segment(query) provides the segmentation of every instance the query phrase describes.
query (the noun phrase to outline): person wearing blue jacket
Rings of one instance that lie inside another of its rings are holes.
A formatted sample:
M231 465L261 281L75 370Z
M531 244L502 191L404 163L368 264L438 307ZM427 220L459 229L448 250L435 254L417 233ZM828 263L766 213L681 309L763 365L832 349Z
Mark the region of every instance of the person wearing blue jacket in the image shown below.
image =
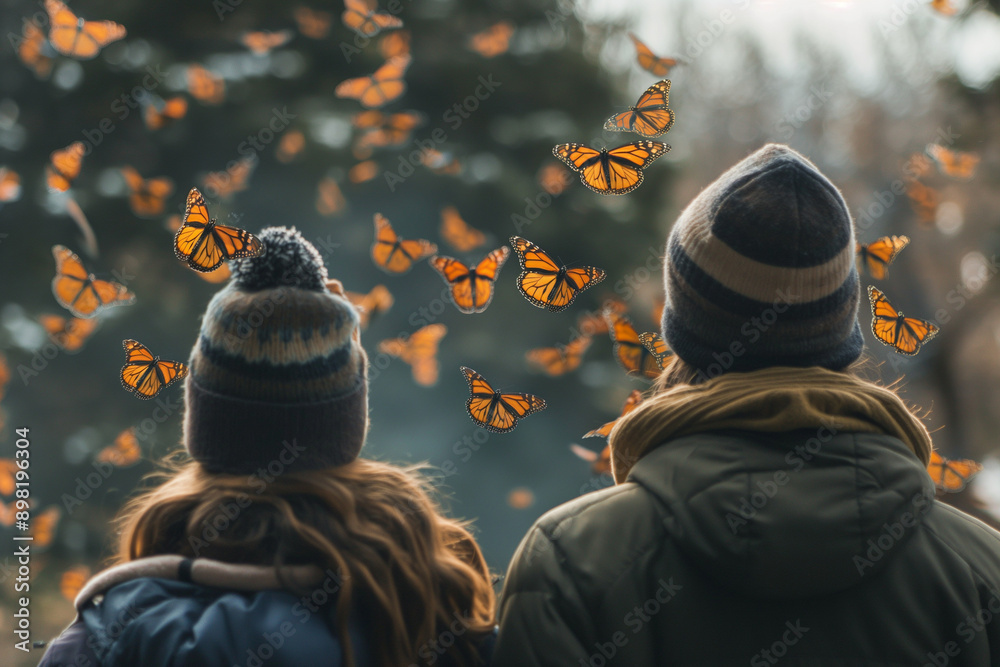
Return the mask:
M76 598L77 619L47 648L40 667L136 666L149 667L286 667L308 665L359 667L470 666L488 664L494 633L494 595L491 578L479 548L464 523L445 517L432 497L430 483L412 470L358 457L367 433L367 358L360 344L359 317L337 281L329 280L319 252L293 229L274 227L262 231L263 256L232 261L232 280L210 301L191 355L186 383L183 440L188 456L164 473L163 483L131 500L116 521L120 536L115 565L91 578Z

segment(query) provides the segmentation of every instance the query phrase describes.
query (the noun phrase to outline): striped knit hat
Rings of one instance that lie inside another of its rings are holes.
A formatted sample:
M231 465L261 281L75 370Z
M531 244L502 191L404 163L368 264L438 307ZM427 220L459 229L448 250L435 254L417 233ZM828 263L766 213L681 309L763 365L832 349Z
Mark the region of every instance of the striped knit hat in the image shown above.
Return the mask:
M327 271L317 250L293 228L270 227L258 235L266 248L263 256L232 261L232 281L212 298L203 319L199 339L191 352L185 397L184 443L191 455L212 472L249 473L260 469L303 470L342 465L357 458L367 432L367 358L359 339L359 317L348 300L326 289Z
M838 189L803 156L784 145L768 144L727 171L698 195L680 215L668 239L665 266L666 305L662 323L664 339L681 359L711 378L729 371L740 372L772 366L820 366L840 371L860 356L864 342L857 318L859 292L852 219Z

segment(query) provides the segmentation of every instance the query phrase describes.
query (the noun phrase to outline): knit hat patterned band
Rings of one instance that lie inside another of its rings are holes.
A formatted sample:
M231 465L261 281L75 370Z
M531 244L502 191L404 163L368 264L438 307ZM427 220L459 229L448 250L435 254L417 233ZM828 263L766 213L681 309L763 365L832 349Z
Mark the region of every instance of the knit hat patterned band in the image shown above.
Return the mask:
M787 146L770 143L734 166L701 192L678 217L667 242L664 274L666 299L662 325L665 340L681 359L711 377L730 371L741 372L772 366L820 366L839 371L859 357L864 343L858 319L859 280L855 264L855 243L851 216L839 191L811 162Z
M232 281L211 299L203 319L199 339L192 350L185 392L184 442L190 454L212 472L249 473L278 461L282 470L316 469L345 464L357 458L367 433L367 357L358 339L359 317L350 302L326 289L327 274L319 252L294 229L270 227L258 236L267 248L263 256L232 261Z

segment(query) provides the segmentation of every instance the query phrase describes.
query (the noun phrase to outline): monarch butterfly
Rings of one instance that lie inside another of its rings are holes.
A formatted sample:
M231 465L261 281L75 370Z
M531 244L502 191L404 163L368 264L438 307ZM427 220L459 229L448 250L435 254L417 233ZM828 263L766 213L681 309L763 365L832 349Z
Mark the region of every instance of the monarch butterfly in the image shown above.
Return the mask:
M360 326L362 330L367 327L372 317L387 311L391 308L394 302L394 297L384 285L379 284L375 286L366 294L350 292L345 292L345 296L358 310L360 317Z
M518 420L546 408L546 403L542 398L526 393L503 393L495 389L477 372L462 365L461 370L467 381L471 395L466 404L468 414L475 423L492 432L501 433L512 431L517 425Z
M975 173L981 157L975 153L954 151L948 149L938 144L929 144L926 149L927 153L933 158L942 174L956 179L965 180L971 179Z
M911 205L917 214L920 221L924 223L932 222L935 218L936 213L939 203L939 196L936 190L916 180L912 180L907 187L907 195L911 201Z
M518 288L528 301L539 308L546 308L552 312L562 311L572 303L580 292L605 280L606 274L604 270L591 266L569 269L565 266L560 266L540 247L521 237L511 236L510 241L519 259L523 271L517 281Z
M671 81L664 79L650 86L640 97L635 106L631 106L628 111L623 112L613 115L605 122L604 129L614 131L627 131L649 138L660 136L670 130L674 122L674 112L668 108Z
M188 100L182 96L177 96L166 100L159 98L146 101L143 110L143 116L146 127L151 130L159 130L185 117L188 109Z
M562 375L578 368L585 352L590 346L592 342L592 338L588 336L578 336L565 345L560 344L556 347L535 348L526 352L526 358L528 362L551 376L557 376Z
M98 280L87 271L77 255L64 246L56 245L51 248L56 262L56 275L53 280L52 291L58 303L79 318L91 318L103 309L113 306L132 304L136 297L123 285L113 281Z
M269 31L252 31L244 33L240 38L240 42L256 55L264 55L277 48L289 42L293 36L292 30L282 30L273 32Z
M157 216L163 213L165 206L165 200L173 191L173 182L169 178L163 177L145 180L132 166L126 166L121 169L122 174L131 191L129 199L130 208L136 216L148 218Z
M40 548L48 547L52 542L55 536L57 527L61 516L61 510L56 506L50 506L50 507L34 517L31 523L31 534L33 537L33 543L35 547Z
M609 150L605 148L599 151L576 143L561 144L553 147L553 154L579 173L581 181L590 189L600 194L626 194L636 189L643 181L643 169L671 149L668 145L658 142L642 140Z
M48 38L54 49L60 54L83 60L91 59L97 56L101 48L125 37L127 32L124 26L112 21L87 21L77 17L61 0L45 0L45 8L49 15L51 25Z
M486 240L485 234L467 224L461 216L456 208L451 205L441 210L441 222L440 233L443 240L460 252L467 252L485 244Z
M85 583L89 579L91 572L90 568L85 565L78 565L68 569L61 574L60 585L60 590L64 598L70 602L73 602Z
M632 33L628 33L629 38L631 39L634 45L639 66L656 76L661 77L667 76L671 68L678 64L677 59L659 57Z
M50 163L46 166L47 182L48 188L52 190L64 191L68 190L73 180L78 176L82 166L82 162L86 149L82 142L74 142L65 148L54 151L50 154Z
M21 184L19 174L13 170L6 167L0 167L0 202L7 203L17 201L21 195Z
M343 81L334 90L336 97L356 99L366 108L378 108L402 96L406 89L406 85L403 79L411 61L409 54L390 59L380 67L370 76L354 78Z
M51 72L53 61L48 50L44 33L30 21L24 23L24 29L22 33L23 41L17 46L17 53L20 60L28 67L34 71L37 78L42 79L47 79Z
M927 470L939 490L952 493L962 491L973 477L981 471L983 467L980 463L968 459L950 460L940 455L936 450L932 450Z
M424 117L416 112L402 112L386 116L377 111L367 111L356 115L353 119L354 126L365 131L356 141L355 146L360 149L375 147L381 148L402 145L411 137L413 130L424 122Z
M933 164L926 154L922 153L912 153L903 166L904 173L910 180L921 178L931 172Z
M80 350L85 342L97 327L97 319L85 319L75 318L69 319L55 315L43 315L39 317L39 322L46 331L50 339L55 344L64 351L71 354Z
M493 58L506 52L509 47L510 39L515 31L514 24L508 21L501 21L480 32L473 34L468 41L468 45L471 50L486 58Z
M380 352L399 358L411 366L411 371L414 381L421 386L431 386L437 383L439 372L437 356L439 342L447 332L447 327L443 324L431 324L415 331L406 338L397 338L380 341L378 348Z
M419 261L437 252L437 246L429 241L422 239L403 239L397 236L387 219L377 212L374 216L375 234L375 240L371 249L371 255L375 265L387 273L396 274L403 274L409 271L415 262Z
M887 274L888 266L899 252L908 244L910 239L905 236L885 236L869 244L856 243L856 252L860 261L866 265L869 273L872 277L879 280L884 279Z
M548 162L542 167L538 173L537 180L542 189L549 194L554 196L561 195L572 182L571 172L559 163L553 162Z
M14 476L20 468L14 459L6 458L0 458L0 495L9 496L14 494L16 487Z
M123 388L138 398L145 400L153 398L163 389L186 376L188 371L186 364L175 361L166 361L154 356L147 347L135 340L127 339L122 341L126 354L126 362L121 371L120 377Z
M293 16L298 26L299 32L304 36L311 39L322 39L326 37L332 25L332 14L328 12L316 10L303 6L297 6L293 12Z
M374 0L345 0L345 10L342 15L342 21L345 26L353 30L362 36L370 38L375 36L383 29L399 28L403 26L402 20L395 16L385 12L377 11Z
M142 453L134 428L128 428L120 433L112 444L102 449L96 457L97 462L109 463L117 467L127 467L135 464L141 459Z
M614 426L620 418L628 414L638 406L643 401L642 394L639 390L633 390L626 399L619 417L607 423L596 429L589 431L581 437L586 438L591 438L598 437L606 439L609 435Z
M443 279L451 288L449 296L459 311L466 314L479 313L485 311L493 298L496 280L500 271L510 254L510 249L505 245L486 255L473 269L460 261L446 256L432 256L429 261L432 268L440 274Z
M305 146L305 136L300 130L294 129L285 133L280 140L275 152L275 156L278 161L284 163L288 163L295 159L301 152Z
M875 337L885 344L894 348L899 353L912 356L917 354L923 344L936 336L940 329L932 323L924 320L907 317L893 308L882 292L873 286L868 286L868 292L873 316L872 325L872 330Z
M317 194L316 209L319 214L325 216L331 216L343 211L346 205L346 202L340 189L336 181L329 177L324 177L319 182L317 188Z
M577 317L577 328L583 335L592 336L608 333L609 329L608 321L605 317L604 312L609 310L613 312L621 314L627 312L628 306L622 301L618 299L608 299L600 309L583 313Z
M450 153L443 153L434 149L429 149L423 152L421 163L435 173L453 175L460 173L462 168L461 163Z
M952 16L956 14L958 10L955 6L951 4L950 0L931 0L931 7L944 16Z
M189 94L202 103L215 106L221 104L225 97L225 83L222 78L214 74L200 64L193 64L188 67L186 74L188 90Z
M656 378L660 373L662 360L671 354L657 334L648 334L645 343L627 316L606 310L605 315L608 322L610 335L614 343L614 355L629 375L640 375L647 378Z
M367 182L375 178L378 174L378 163L372 159L357 163L348 170L348 180L355 184Z
M182 226L176 233L174 239L175 256L196 271L205 272L213 271L221 266L224 261L240 258L255 257L262 253L263 245L259 239L243 229L217 224L215 219L210 218L205 200L197 188L192 188L188 195Z
M248 181L257 164L257 159L253 155L240 160L225 170L217 172L210 172L202 179L202 183L209 195L227 199L233 194L244 190L248 187Z
M660 371L664 368L666 359L674 355L659 333L649 332L639 334L639 339L642 344L653 356Z
M408 30L398 30L383 36L380 40L378 47L380 55L387 60L396 57L410 54L410 34Z

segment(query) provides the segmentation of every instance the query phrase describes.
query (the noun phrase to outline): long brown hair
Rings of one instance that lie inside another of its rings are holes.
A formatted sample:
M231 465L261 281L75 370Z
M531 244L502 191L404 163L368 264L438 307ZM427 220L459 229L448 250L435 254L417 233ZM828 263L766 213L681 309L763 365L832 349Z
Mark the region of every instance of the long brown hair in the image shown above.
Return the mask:
M353 667L352 648L346 625L351 614L364 614L371 644L383 665L394 667L414 664L419 656L431 662L441 659L444 645L458 666L478 664L477 642L494 627L495 595L482 553L465 523L445 517L433 497L431 484L414 468L404 468L360 458L346 465L317 471L288 472L275 477L211 474L195 461L174 463L171 470L159 475L167 481L129 501L118 520L120 536L116 561L122 562L153 555L170 554L211 558L226 562L274 565L314 564L335 573L339 587L335 604L326 608L344 648L345 664ZM448 631L454 644L442 641Z

